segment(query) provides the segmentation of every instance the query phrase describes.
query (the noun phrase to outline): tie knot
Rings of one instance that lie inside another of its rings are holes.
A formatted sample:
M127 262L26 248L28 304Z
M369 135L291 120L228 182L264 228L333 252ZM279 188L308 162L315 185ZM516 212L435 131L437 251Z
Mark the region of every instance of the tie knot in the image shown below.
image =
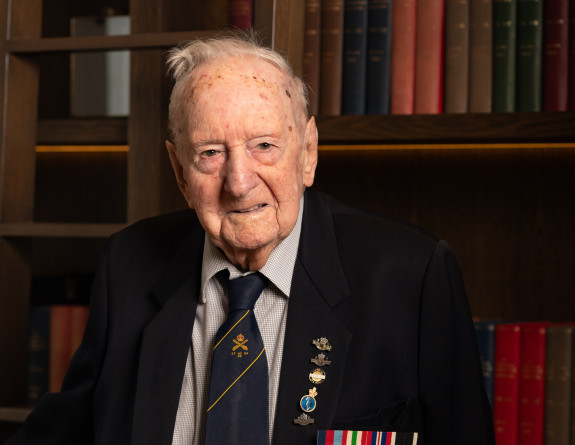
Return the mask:
M240 309L247 309L252 310L261 293L266 286L265 278L258 272L236 279L229 280L228 287L229 311Z

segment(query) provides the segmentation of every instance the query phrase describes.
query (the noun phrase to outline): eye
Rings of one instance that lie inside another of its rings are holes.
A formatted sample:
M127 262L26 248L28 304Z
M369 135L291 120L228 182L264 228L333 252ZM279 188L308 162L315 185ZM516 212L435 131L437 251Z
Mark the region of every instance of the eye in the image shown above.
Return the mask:
M209 149L211 150L206 150L201 153L202 156L205 157L212 157L219 153L218 152L217 150Z
M266 142L261 142L263 143L258 144L258 148L263 149L261 150L266 150L271 148L272 146L271 144Z

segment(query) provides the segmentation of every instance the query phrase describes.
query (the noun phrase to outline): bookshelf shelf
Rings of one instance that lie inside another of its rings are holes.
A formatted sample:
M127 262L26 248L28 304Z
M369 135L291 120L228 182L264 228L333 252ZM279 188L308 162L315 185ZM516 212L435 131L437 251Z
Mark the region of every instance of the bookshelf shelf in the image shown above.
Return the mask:
M0 236L7 237L50 237L73 238L105 238L118 231L124 228L126 224L86 224L64 223L6 223L0 224Z
M575 112L547 112L543 113L509 113L414 115L391 115L318 117L318 126L320 144L363 144L386 143L462 143L466 142L481 143L508 142L564 142L575 141Z
M5 422L23 423L28 415L32 410L32 408L8 407L0 407L0 421Z
M197 38L205 38L223 34L225 31L206 30L206 31L167 32L159 33L140 33L127 35L105 36L60 37L20 40L7 40L6 45L6 52L14 54L27 54L40 53L63 52L105 51L110 50L168 48L176 45L181 42Z

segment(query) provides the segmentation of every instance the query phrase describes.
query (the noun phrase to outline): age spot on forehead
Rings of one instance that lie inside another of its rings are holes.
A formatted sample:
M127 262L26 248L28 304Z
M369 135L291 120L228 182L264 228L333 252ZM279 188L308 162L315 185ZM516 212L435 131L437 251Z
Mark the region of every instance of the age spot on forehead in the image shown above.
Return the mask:
M288 129L291 133L293 129L291 125L289 127L288 125Z

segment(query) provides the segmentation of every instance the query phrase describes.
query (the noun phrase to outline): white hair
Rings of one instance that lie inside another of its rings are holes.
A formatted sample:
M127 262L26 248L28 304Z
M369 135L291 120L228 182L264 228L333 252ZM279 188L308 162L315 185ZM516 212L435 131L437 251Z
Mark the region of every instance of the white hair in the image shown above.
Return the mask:
M213 61L236 57L253 57L270 63L280 70L293 85L294 115L296 124L304 131L307 119L308 91L306 84L295 74L287 59L280 53L261 44L253 34L239 34L237 35L195 40L174 48L169 52L167 62L168 71L172 76L175 83L170 97L169 114L169 130L172 141L176 146L183 146L187 140L186 135L188 121L187 117L188 113L186 95L186 88L195 70L202 65Z

